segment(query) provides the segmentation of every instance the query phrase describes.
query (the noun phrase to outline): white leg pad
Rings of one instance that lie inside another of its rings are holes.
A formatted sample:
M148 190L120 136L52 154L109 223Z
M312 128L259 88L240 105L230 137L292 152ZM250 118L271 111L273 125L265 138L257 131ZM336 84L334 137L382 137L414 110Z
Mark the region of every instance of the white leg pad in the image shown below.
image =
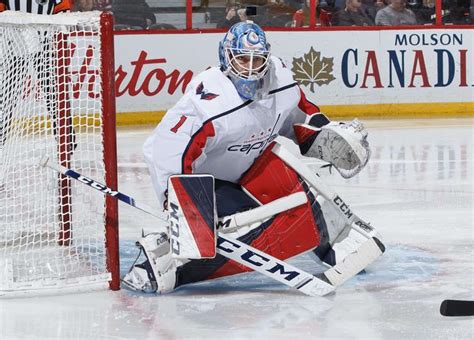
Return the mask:
M332 202L328 201L319 195L316 199L320 204L329 234L329 243L331 247L330 253L326 254L321 260L330 265L332 265L343 262L348 255L356 251L360 246L366 242L369 238L355 230L347 223L347 219L339 213L337 209Z
M336 264L342 262L350 254L358 250L361 245L365 243L368 239L359 233L348 226L343 233L341 233L339 238L332 244L332 248L335 254L335 258Z
M316 201L320 204L324 219L326 223L329 236L329 242L332 246L336 241L338 239L342 239L348 231L346 227L348 226L347 221L345 217L341 215L332 202L327 200L315 191L312 192L316 195Z

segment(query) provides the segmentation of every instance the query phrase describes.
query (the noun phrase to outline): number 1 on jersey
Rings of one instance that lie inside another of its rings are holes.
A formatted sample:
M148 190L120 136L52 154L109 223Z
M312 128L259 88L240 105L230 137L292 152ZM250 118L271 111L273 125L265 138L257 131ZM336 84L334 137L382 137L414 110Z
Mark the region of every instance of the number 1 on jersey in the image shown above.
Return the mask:
M180 119L178 123L172 128L169 130L172 131L173 133L177 133L178 129L183 125L187 118L183 114Z

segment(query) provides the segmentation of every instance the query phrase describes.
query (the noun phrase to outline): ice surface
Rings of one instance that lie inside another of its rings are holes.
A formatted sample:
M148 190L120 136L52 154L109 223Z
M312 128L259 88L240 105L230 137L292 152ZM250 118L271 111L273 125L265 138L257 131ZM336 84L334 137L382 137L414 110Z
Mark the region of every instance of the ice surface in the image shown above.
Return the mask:
M124 290L117 292L106 291L68 295L0 300L0 339L30 338L35 339L211 339L215 338L242 339L474 339L474 318L446 318L439 315L439 304L446 298L472 299L474 290L473 149L474 119L446 119L442 120L391 120L367 121L373 156L367 167L354 179L344 180L335 174L323 176L360 216L372 223L382 233L387 252L364 273L349 281L328 298L310 298L255 273L186 286L166 296L148 296ZM155 199L141 153L141 145L152 128L118 130L119 180L120 190L148 204L155 204ZM141 234L141 229L153 230L153 218L122 204L120 214L122 272L126 271L136 255L134 240ZM290 261L311 273L321 271L307 253Z

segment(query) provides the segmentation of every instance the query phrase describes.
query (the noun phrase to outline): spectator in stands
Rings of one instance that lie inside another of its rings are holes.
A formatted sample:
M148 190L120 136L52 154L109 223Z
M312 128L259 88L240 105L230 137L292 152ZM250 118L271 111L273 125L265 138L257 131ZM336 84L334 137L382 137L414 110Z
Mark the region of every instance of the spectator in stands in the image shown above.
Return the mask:
M233 4L226 6L225 18L224 18L217 23L216 28L224 28L228 29L236 23L240 21L239 15L238 17L237 14L237 7Z
M295 3L295 1L275 0L269 0L266 5L258 8L258 10L261 14L260 26L287 27L291 26L292 22L293 15L295 11L301 8L301 2Z
M340 9L336 5L336 0L315 0L316 8L316 20L318 25L325 26L332 26L332 16ZM309 26L310 18L310 0L306 0L303 6L300 10L296 11L293 17L293 22L292 27L305 27Z
M111 11L112 9L112 0L94 0L94 10L107 11Z
M336 5L336 0L319 0L319 4L317 6L317 14L319 17L319 24L322 26L331 26L332 24L332 20L333 16L342 8Z
M470 15L470 22L473 23L474 23L474 0L471 0L470 3L469 11Z
M472 23L470 10L471 4L474 4L473 0L449 0L443 7L446 11L447 15L443 18L443 22L447 23L458 24L468 24Z
M80 11L80 12L96 10L104 11L107 10L111 10L111 4L110 0L74 0L74 4L72 10L73 11Z
M246 7L239 9L237 12L241 22L246 22L244 21L250 20L259 25L260 26L264 26L269 25L267 15L266 8L265 8L261 6L246 6Z
M250 6L263 6L267 4L268 0L239 0L241 1L237 1L241 4L241 6L245 7Z
M470 13L470 2L474 3L474 0L443 0L442 3L443 12L442 17L442 22L452 24L469 24L473 22ZM435 5L436 1L434 0L409 0L408 5L416 14L418 23L435 23L436 17Z
M151 25L156 23L156 19L154 14L145 0L114 0L112 7L112 10L114 14L116 27L125 28L127 27L133 29L147 29Z
M302 7L294 13L292 27L308 27L310 22L310 0L305 0L305 1ZM317 8L319 0L315 0L315 5Z
M391 4L382 9L377 12L375 21L376 25L388 26L407 25L416 25L417 21L416 17L413 11L406 8L406 0L391 0Z
M390 0L375 0L374 3L374 5L377 11L381 9L386 7L388 3L386 3Z
M240 21L244 22L248 20L247 9L245 8L241 8L237 10L238 18L239 16Z
M422 24L433 23L435 22L435 0L407 0L407 8L411 10L415 13L416 19L418 24Z
M373 26L374 22L364 10L362 6L361 0L346 0L346 7L342 10L338 11L334 19L335 24L339 26Z
M73 3L72 11L79 12L92 11L94 6L93 0L74 0L74 5Z
M157 23L149 26L149 30L176 30L179 29L175 26L171 24L167 23Z
M375 22L376 13L387 5L384 1L385 0L361 0L362 4L362 10Z
M263 7L252 6L248 6L240 8L233 4L229 4L226 10L226 17L222 20L215 26L218 28L229 28L238 22L243 22L249 20L253 21L261 26L267 25L267 19L266 14L262 11ZM261 13L257 13L257 9L259 9Z

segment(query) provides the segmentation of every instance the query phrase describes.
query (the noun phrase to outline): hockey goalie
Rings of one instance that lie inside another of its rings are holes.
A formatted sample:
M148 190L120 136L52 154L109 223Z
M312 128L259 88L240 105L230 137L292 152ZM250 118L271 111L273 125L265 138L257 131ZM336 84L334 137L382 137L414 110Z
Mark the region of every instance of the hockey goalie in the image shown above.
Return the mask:
M270 46L262 29L251 21L237 23L231 27L219 45L220 67L211 68L196 76L188 86L184 95L168 112L144 145L144 153L159 202L168 216L168 231L145 234L137 243L141 255L121 281L129 288L140 291L165 293L187 284L244 272L250 269L216 253L216 230L282 260L313 250L320 260L329 266L334 266L356 251L375 231L364 233L357 231L336 202L320 194L318 187L303 174L302 165L298 158L284 157L286 153L278 138L289 138L298 144L302 155L317 158L331 165L343 176L348 178L357 174L368 163L370 152L366 131L356 119L350 123L332 122L313 104L309 102L283 62L270 54ZM266 208L280 202L278 211L265 215ZM254 218L238 220L226 217L253 215Z

